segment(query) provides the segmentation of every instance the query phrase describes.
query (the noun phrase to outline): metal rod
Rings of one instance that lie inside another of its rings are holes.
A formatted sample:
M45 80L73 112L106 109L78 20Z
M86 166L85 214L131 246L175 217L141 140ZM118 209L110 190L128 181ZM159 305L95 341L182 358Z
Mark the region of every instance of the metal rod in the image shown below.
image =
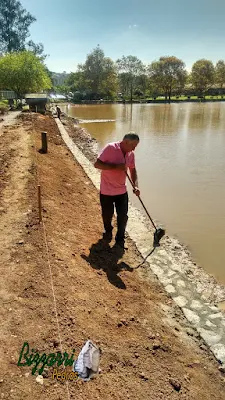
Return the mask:
M140 202L141 202L142 206L143 207L151 222L154 228L157 229L155 224L150 215L143 202L140 196L136 196L138 197ZM135 188L135 187L132 181L127 172L126 173L126 174L133 188L134 190Z

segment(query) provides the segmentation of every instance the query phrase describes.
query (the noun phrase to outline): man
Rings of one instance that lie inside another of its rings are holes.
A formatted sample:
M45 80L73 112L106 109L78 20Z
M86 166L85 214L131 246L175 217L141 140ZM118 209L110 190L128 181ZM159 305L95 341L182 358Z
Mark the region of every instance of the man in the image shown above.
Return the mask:
M135 165L134 151L139 142L139 137L137 134L130 132L124 136L123 140L119 142L115 142L107 144L99 155L94 165L97 168L101 170L100 200L102 211L102 215L105 232L103 236L106 240L110 242L112 238L112 219L114 212L114 205L115 205L117 216L117 233L115 239L117 244L124 248L125 231L128 218L128 196L126 186L126 172L129 167L131 179L135 187L134 192L138 197L141 194L138 188L137 175Z
M58 106L57 104L56 107L57 116L61 121L61 110Z

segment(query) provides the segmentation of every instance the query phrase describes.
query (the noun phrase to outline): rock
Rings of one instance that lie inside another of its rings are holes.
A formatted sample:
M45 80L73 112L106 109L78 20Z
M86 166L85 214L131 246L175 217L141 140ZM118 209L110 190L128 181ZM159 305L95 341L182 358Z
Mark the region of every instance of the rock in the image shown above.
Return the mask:
M59 341L58 340L54 340L51 342L51 346L55 348L57 348L59 345Z
M170 377L169 382L174 389L178 392L179 392L181 388L181 384L176 380L171 378Z
M139 358L139 355L136 351L134 354L135 358Z
M42 385L43 385L43 376L42 375L38 375L36 378L36 382Z
M154 342L152 347L153 349L154 350L159 349L161 346L162 345L158 342Z
M48 378L48 368L44 368L43 373L42 374L43 378Z
M225 373L225 365L222 365L218 367L218 368L220 372Z
M148 380L148 378L142 371L139 375L140 378L144 380Z
M154 340L155 339L155 335L154 334L150 334L149 333L148 338Z

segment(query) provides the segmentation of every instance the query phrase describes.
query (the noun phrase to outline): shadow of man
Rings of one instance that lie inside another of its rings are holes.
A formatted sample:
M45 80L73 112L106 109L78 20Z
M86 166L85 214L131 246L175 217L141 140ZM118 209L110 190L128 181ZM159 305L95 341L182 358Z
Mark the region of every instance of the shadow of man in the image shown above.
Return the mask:
M126 289L126 285L118 275L121 270L125 270L133 273L133 269L127 264L123 262L118 263L118 260L122 257L124 253L124 249L117 245L116 244L112 247L110 247L108 242L101 238L99 241L91 246L89 255L87 256L81 253L81 257L89 263L91 267L97 270L103 270L106 274L109 282L120 289Z

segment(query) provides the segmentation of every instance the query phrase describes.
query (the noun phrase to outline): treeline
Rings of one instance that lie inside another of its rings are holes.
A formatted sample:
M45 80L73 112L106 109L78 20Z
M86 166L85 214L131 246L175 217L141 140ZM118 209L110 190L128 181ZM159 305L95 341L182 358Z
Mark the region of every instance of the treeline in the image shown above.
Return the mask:
M66 95L70 99L76 102L84 100L95 100L104 99L108 100L121 99L132 101L134 97L142 98L163 96L169 100L174 95L178 96L183 94L205 96L214 85L217 89L218 94L222 92L225 81L225 62L220 60L214 65L211 60L202 59L195 62L189 74L186 69L183 61L174 56L162 57L147 65L135 56L129 55L115 61L105 55L103 50L98 46L86 57L86 61L78 66L77 71L70 74L64 85L60 87L53 87L52 74L46 67L44 49L41 43L36 44L30 39L29 28L36 18L25 10L19 0L0 0L0 89L7 90L13 90L20 99L28 92L37 92L43 90L55 91Z
M191 72L188 73L182 60L174 56L165 56L147 65L135 56L124 56L115 62L110 57L105 57L104 52L98 45L87 57L85 63L78 65L77 71L70 74L64 85L56 89L76 102L83 100L88 100L105 99L112 100L119 97L132 101L135 96L140 98L164 96L166 100L170 100L171 96L184 94L191 95L205 96L210 88L215 85L218 89L218 94L225 84L225 62L220 60L214 65L212 61L204 59L198 60L193 64Z

